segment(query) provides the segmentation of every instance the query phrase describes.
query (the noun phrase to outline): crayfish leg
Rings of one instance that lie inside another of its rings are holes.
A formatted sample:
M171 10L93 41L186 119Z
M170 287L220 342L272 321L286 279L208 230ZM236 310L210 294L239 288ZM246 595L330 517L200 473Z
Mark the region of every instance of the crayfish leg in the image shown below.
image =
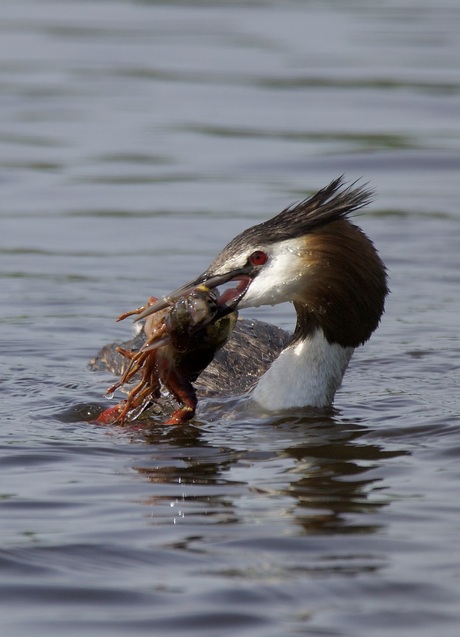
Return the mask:
M177 401L181 404L180 408L173 412L171 416L164 424L169 425L182 424L193 418L196 412L197 398L195 389L191 383L182 376L178 375L175 371L171 370L167 378L162 380L167 388L175 397Z
M168 425L177 425L184 424L191 419L192 419L195 414L195 408L184 406L174 411L170 418L163 424Z
M146 305L145 306L141 306L133 310L128 311L119 315L117 319L116 320L117 322L121 321L130 316L141 314L144 311L150 306L152 305L158 300L157 297L151 296L153 297L150 297Z
M124 410L125 405L125 401L123 401L112 407L106 409L96 418L94 422L105 425L114 424L120 422L121 415Z

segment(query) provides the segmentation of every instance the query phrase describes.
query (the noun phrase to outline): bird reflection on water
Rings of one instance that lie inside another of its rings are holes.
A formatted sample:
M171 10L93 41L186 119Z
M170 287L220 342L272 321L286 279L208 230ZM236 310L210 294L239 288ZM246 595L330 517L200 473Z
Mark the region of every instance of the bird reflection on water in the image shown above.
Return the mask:
M267 518L282 516L292 519L306 534L344 533L375 533L383 521L366 520L366 516L377 512L392 500L373 471L383 460L407 455L404 450L389 451L377 444L366 441L367 427L345 421L335 415L325 416L313 415L230 423L217 433L210 422L203 422L196 426L165 428L160 425L132 434L155 446L161 445L161 455L155 454L150 460L133 468L155 484L155 494L143 502L152 509L152 517L155 524L163 520L169 522L172 513L163 507L176 495L185 523L193 523L195 516L205 516L208 522L241 522L253 513L241 507L241 501L247 490L259 497ZM161 485L169 485L164 496L157 486Z

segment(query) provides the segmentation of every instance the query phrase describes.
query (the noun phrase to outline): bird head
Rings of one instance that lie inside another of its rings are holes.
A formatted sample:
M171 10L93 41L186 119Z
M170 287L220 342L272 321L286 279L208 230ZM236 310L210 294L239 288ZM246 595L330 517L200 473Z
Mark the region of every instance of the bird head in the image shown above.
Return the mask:
M386 270L371 240L347 217L368 203L372 193L364 187L352 185L344 188L340 177L311 197L287 208L274 217L240 233L221 251L206 271L194 280L146 309L136 320L141 319L173 303L182 296L188 295L200 285L206 285L209 289L224 286L218 300L221 316L239 308L273 305L289 301L293 302L297 311L298 319L295 336L301 337L312 330L321 328L329 342L354 347L365 342L376 328L383 312L385 298L388 292Z

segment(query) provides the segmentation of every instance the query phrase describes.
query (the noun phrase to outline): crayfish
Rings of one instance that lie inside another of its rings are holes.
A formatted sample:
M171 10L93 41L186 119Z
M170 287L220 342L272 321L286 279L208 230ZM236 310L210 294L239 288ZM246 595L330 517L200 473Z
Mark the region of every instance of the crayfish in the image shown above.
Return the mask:
M143 345L135 352L117 346L118 353L129 360L119 380L107 390L106 395L111 396L116 390L133 381L137 381L124 400L101 413L97 421L104 424L116 423L121 424L134 420L146 409L160 399L163 387L175 398L179 405L166 422L169 425L185 423L195 415L197 400L196 392L192 384L212 360L216 351L226 343L232 332L237 318L237 311L222 316L218 303L218 293L201 284L187 296L181 297L169 306L155 312L147 317L144 327L146 339ZM152 296L146 305L120 315L117 320L122 320L128 317L141 314L158 300Z

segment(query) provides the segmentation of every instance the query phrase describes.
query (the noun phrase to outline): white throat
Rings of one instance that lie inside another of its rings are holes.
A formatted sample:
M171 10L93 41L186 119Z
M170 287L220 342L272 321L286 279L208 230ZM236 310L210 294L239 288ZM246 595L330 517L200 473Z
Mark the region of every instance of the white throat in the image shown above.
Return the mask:
M335 394L341 382L353 352L354 348L329 343L321 330L317 330L312 336L308 336L305 340L295 342L284 350L267 371L259 380L251 395L252 399L259 403L263 408L274 411L298 407L325 407L331 405Z

